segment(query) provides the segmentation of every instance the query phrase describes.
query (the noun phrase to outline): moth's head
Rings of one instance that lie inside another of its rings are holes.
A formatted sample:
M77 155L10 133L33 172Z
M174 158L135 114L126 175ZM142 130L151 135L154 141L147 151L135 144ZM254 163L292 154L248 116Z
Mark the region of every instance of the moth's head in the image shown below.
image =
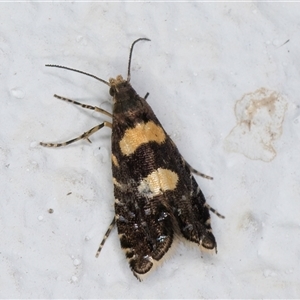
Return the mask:
M115 98L116 95L121 93L124 92L124 91L128 85L129 84L127 80L123 79L124 78L120 75L119 75L115 78L110 78L109 81L110 90L109 91L110 95Z
M113 97L113 101L114 105L118 104L118 103L122 104L122 109L127 108L128 108L128 104L131 108L132 106L136 106L136 95L137 95L135 91L130 84L128 79L125 80L121 75L119 75L115 78L110 78L109 81L109 85L110 87L109 92L112 97ZM127 103L126 105L124 104Z

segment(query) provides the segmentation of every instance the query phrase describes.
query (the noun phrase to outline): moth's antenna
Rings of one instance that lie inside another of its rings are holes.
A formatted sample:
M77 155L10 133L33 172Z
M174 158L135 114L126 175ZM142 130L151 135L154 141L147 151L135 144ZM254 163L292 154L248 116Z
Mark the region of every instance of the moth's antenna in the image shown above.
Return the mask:
M134 45L138 42L142 40L148 41L152 41L150 39L146 38L140 38L133 42L133 44L131 45L129 57L128 68L127 82L130 82L130 77L131 77L130 73L131 63L132 54Z
M106 81L96 76L79 70L63 66L57 65L47 64L44 66L49 67L54 67L68 70L80 73L91 77L97 80L102 82L107 85L110 86L110 84Z

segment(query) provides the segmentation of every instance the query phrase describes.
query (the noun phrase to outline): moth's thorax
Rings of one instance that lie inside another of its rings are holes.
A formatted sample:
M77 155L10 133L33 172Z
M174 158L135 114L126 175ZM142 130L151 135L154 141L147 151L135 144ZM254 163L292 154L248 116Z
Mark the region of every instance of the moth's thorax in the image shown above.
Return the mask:
M132 115L136 112L140 113L144 106L145 101L139 96L128 81L129 80L124 80L122 76L120 74L115 78L109 78L110 88L110 94L113 98L113 115L119 115L122 117L126 117L127 114Z

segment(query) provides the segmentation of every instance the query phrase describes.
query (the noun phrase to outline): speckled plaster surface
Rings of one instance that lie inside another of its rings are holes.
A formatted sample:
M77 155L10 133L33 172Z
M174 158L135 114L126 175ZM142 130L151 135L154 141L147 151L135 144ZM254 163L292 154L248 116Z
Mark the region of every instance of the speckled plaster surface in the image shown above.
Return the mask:
M300 298L300 224L299 220L300 136L299 81L300 59L300 3L128 3L40 3L0 3L0 178L1 190L0 213L0 298L286 298ZM64 65L89 72L106 80L119 74L126 75L129 46L138 37L148 37L153 41L137 45L133 57L131 82L140 95L150 94L148 101L188 162L201 171L214 177L213 181L196 178L209 204L226 216L224 220L212 215L212 225L218 244L218 255L204 254L196 247L179 244L167 261L140 284L133 276L120 248L116 229L112 233L99 257L95 258L96 250L113 216L113 192L110 164L110 129L106 128L91 137L92 144L83 141L58 150L39 147L39 142L64 141L79 135L107 118L53 98L54 93L110 110L108 87L88 77L63 70L44 68L45 63ZM275 134L265 129L273 120L268 106L248 101L244 111L236 111L245 95L254 95L261 88L283 99L285 108L280 111ZM246 134L255 129L255 141L262 142L267 135L273 151L273 159L262 159L254 143L247 147L240 131L231 137L228 148L228 137L241 120L247 123ZM250 113L253 119L238 119Z

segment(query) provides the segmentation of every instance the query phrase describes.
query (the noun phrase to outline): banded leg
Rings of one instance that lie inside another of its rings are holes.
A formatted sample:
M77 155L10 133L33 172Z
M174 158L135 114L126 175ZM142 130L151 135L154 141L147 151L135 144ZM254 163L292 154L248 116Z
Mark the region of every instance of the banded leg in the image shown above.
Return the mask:
M216 209L212 208L209 204L205 203L205 205L208 209L219 217L224 219L226 217L224 216L217 211Z
M206 175L200 172L195 169L189 164L185 161L185 162L189 168L192 173L196 173L195 174L210 180L213 180L213 177ZM219 217L221 218L225 218L225 216L224 216L217 211L216 209L212 208L209 204L205 203L205 205L208 209Z
M111 231L115 225L116 220L115 217L114 217L106 232L98 249L95 256L98 257L106 241L106 240L109 236Z
M112 128L112 124L106 121L92 128L88 131L83 133L83 134L78 137L62 143L46 143L40 142L40 145L47 147L58 147L65 146L82 139L87 139L90 143L89 136L90 136L105 126L108 127Z
M185 161L186 164L189 168L191 172L195 174L210 180L213 180L213 177L206 175L200 172L193 168L190 164Z
M75 104L87 109L90 109L101 113L106 115L110 117L112 117L112 114L96 106L92 106L87 104L81 103L67 98L54 94L54 98L55 97L61 100Z

